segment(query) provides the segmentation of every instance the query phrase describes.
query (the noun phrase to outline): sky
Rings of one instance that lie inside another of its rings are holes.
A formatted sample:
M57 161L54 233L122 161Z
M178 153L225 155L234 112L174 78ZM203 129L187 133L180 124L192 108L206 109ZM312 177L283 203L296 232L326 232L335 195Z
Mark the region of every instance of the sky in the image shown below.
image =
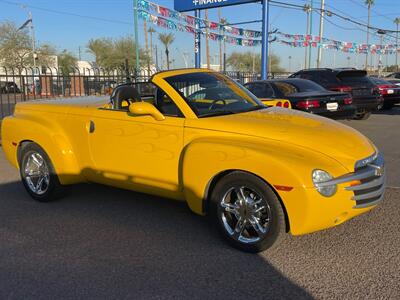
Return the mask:
M94 60L86 50L87 41L93 38L108 37L116 38L134 34L133 18L133 0L0 0L0 22L10 20L19 25L27 19L28 11L32 12L36 38L39 43L49 43L53 45L60 51L66 49L85 60ZM305 34L306 28L306 14L302 11L272 6L270 6L270 28L292 34ZM365 28L361 28L335 17L331 17L325 22L324 37L344 41L365 43L366 37ZM371 25L379 28L396 30L394 19L400 16L400 0L375 0L371 16ZM326 0L326 8L348 17L366 23L368 11L364 4L365 0ZM183 53L187 53L189 67L194 63L194 43L193 36L188 33L174 32L176 38L170 50L174 61L174 67L185 67ZM282 67L290 71L294 71L304 67L305 48L293 48L273 42L270 51L280 57ZM261 19L261 4L257 3L221 8L221 15L232 23L252 21ZM322 66L330 67L334 65L338 67L361 67L365 60L365 55L349 54L331 50L323 50ZM227 45L228 54L234 51L240 52L245 51L260 53L260 47L246 47ZM218 43L210 41L211 62L218 62ZM318 35L319 29L319 15L313 13L313 34ZM159 4L173 9L174 0L152 0ZM261 23L238 25L238 27L248 29L260 30ZM209 9L209 20L218 21L218 9ZM312 0L281 0L281 2L303 5ZM143 22L139 21L140 44L144 47L144 39ZM383 63L393 64L395 59L393 54L383 58ZM315 67L316 55L317 50L312 49L312 66ZM371 35L371 43L379 43L378 35ZM168 32L164 28L153 27L159 33ZM203 62L205 62L205 41L202 45ZM314 7L320 7L320 0L313 0ZM158 49L162 48L155 34L154 44L158 44ZM387 38L387 43L395 43L394 38ZM378 57L373 57L373 62L377 61Z

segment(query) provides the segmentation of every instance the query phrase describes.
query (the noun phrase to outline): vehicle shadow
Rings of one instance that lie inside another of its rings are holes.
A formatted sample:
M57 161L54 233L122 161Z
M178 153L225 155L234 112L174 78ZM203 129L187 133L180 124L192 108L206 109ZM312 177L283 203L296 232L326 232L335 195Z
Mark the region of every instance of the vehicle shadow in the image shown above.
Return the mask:
M39 203L30 199L18 181L0 185L1 204L0 215L0 298L134 298L138 299L149 298L257 298L279 299L284 298L313 299L308 293L280 273L261 255L243 253L228 246L220 237L213 225L205 218L192 214L185 203L128 191L93 184L72 186L67 198L51 203Z

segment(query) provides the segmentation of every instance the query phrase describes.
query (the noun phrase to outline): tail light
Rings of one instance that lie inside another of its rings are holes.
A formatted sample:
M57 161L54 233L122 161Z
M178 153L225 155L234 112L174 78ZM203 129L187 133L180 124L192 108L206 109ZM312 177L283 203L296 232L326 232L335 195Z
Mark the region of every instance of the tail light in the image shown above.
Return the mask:
M332 87L329 89L333 91L344 92L350 92L352 91L352 87L348 86L337 86L336 87Z
M276 106L278 107L282 107L282 102L278 101L280 102L277 102Z
M344 98L344 103L345 105L349 105L352 104L353 100L351 97L348 97Z
M318 100L309 100L305 101L300 101L296 103L296 107L300 109L303 109L316 108L320 107L320 104Z
M380 94L382 95L393 94L393 89L398 87L395 85L379 85L378 88Z
M283 108L284 107L285 108L289 108L289 102L284 102Z

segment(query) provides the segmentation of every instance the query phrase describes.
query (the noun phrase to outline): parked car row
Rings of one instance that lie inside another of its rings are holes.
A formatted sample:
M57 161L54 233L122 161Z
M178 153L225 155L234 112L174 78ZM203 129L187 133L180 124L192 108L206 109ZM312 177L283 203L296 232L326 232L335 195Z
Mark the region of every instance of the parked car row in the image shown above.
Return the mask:
M336 119L349 118L361 120L366 119L371 115L371 112L381 109L391 109L395 104L400 103L400 80L396 79L390 81L381 78L369 77L367 71L347 68L334 69L324 68L318 68L316 69L308 69L299 71L293 74L286 79L276 79L261 81L250 82L245 85L249 90L263 101L276 99L281 101L286 100L290 101L292 108Z

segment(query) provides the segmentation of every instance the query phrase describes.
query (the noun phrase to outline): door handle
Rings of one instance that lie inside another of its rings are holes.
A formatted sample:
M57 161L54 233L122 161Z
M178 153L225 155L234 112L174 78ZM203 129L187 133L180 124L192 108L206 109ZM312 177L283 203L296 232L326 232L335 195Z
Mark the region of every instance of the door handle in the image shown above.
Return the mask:
M87 124L86 126L87 130L89 133L93 133L95 130L95 125L93 121L91 119Z

